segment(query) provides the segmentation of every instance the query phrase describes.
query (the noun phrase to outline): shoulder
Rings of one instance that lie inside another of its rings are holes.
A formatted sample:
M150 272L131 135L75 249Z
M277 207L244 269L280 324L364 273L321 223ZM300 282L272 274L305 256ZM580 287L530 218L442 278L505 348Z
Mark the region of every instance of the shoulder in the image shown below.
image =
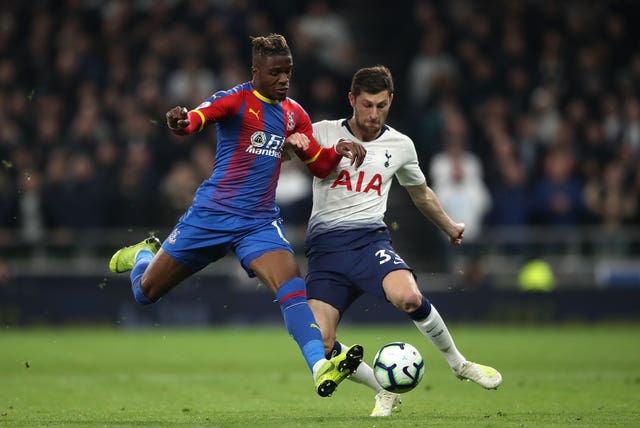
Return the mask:
M196 108L197 109L205 108L212 105L212 104L233 102L234 99L241 99L249 93L250 93L248 87L249 82L237 85L232 88L225 90L221 90L217 91L211 95L208 99Z
M407 135L403 133L388 125L385 124L386 128L385 132L380 137L405 145L409 145L413 146L414 144L413 140Z
M308 114L304 108L295 100L288 97L280 103L282 109L286 112L293 112L298 118L307 121L310 125L311 120Z
M313 123L313 128L318 131L323 130L327 131L334 130L338 130L342 128L344 119L338 120L324 120L318 121Z

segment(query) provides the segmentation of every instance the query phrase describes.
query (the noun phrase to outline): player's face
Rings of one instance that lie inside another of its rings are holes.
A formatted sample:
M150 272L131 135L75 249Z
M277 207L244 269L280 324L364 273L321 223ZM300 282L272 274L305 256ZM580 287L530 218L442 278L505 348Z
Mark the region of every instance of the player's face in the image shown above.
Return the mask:
M376 94L372 94L364 92L355 97L349 92L349 99L350 103L353 108L353 124L352 129L361 135L356 135L363 141L371 141L378 137L382 127L385 123L389 112L393 96L386 91L383 91Z
M285 100L289 87L289 83L292 73L293 62L291 56L282 55L270 56L263 55L256 58L252 68L253 84L260 94L274 100Z

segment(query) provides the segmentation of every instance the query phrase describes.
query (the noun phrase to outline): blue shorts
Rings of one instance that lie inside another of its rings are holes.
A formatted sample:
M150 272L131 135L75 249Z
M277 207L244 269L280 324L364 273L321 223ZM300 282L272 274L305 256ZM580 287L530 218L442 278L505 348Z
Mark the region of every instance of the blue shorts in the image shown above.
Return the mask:
M214 213L208 212L206 216L208 227L204 228L185 221L184 215L162 244L163 250L179 263L195 271L199 271L209 264L223 258L230 250L235 253L242 266L250 277L255 277L255 273L249 268L250 263L259 256L275 250L285 250L293 253L293 249L286 237L280 218L273 219L247 218L234 214L218 212ZM190 220L194 216L190 212Z
M338 309L342 315L358 297L365 293L386 299L382 286L382 282L386 275L393 271L401 269L412 270L393 249L390 239L381 239L378 238L359 248L342 251L323 252L319 253L312 252L308 260L308 273L306 277L307 289L307 295L309 299L315 299L323 301Z

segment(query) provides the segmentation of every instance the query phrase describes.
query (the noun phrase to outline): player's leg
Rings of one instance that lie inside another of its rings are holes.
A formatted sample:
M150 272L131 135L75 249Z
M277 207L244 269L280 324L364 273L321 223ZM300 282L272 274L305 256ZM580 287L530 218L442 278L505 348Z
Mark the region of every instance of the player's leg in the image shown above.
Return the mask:
M402 402L401 395L387 391L381 387L375 377L372 367L362 360L355 372L350 375L348 379L355 382L366 386L376 392L375 399L375 404L370 416L379 417L383 417L390 416L393 411L397 411ZM344 351L348 348L342 343L335 341L330 355L337 354Z
M340 382L356 369L362 358L362 349L359 345L355 345L343 353L329 360L325 359L325 353L320 329L307 302L306 286L300 275L299 268L292 253L282 250L277 250L266 253L255 259L250 263L249 267L268 288L274 292L281 307L287 330L298 344L308 365L314 376L317 393L322 396L330 396Z
M335 349L337 328L340 318L340 312L336 308L321 300L309 298L308 303L311 310L321 331L325 354L329 359ZM338 350L337 354L343 351L342 350Z
M141 304L150 304L155 302L192 273L193 271L178 263L160 247L160 242L157 238L153 237L131 246L122 248L113 255L110 261L110 268L113 273L121 273L129 271L133 295L136 301Z
M340 381L356 368L362 357L362 346L355 345L342 355L337 356L330 361L325 359L321 333L307 301L306 286L290 245L281 226L281 221L277 219L260 225L254 225L249 234L244 234L235 242L233 248L242 265L250 276L256 276L275 294L280 306L287 329L298 345L314 377L317 393L322 396L330 396Z
M485 366L467 361L463 355L459 352L449 331L444 321L436 309L419 290L412 272L406 269L400 269L388 273L383 280L383 286L387 299L396 307L408 314L420 332L430 340L442 354L457 377L475 382L488 389L496 389L502 381L500 373L491 367Z
M322 300L310 298L308 302L316 320L321 329L327 360L346 351L349 348L336 340L337 329L340 319L340 312L337 308ZM376 380L371 367L363 361L358 366L356 371L349 376L349 379L369 387L379 393L382 389ZM340 286L332 286L327 282L323 286L315 282L310 285L309 291L316 290L316 286L321 287L325 290L329 290L330 296L323 292L324 298L342 301L337 297L344 288Z
M443 320L435 309L419 290L411 270L402 269L392 271L385 276L382 285L388 300L397 308L406 313L413 321L422 334L428 337L445 358L452 369L458 367L466 358L459 352Z
M318 299L309 299L309 305L321 329L327 358L331 358L344 352L349 348L336 340L337 328L340 318L340 311L335 307L330 304ZM366 386L376 392L374 408L369 416L383 417L391 415L393 410L398 410L401 400L400 395L386 391L379 384L376 379L372 368L366 362L362 361L358 366L357 370L350 375L347 379ZM324 294L324 298L332 299L339 303L341 299L337 297L341 290L345 290L344 286L336 284L332 286L329 281L323 285L313 282L310 288L311 293L320 288L320 294ZM322 293L322 290L329 290L329 293Z
M137 244L122 249L115 253L110 262L110 269L114 272L122 272L131 271L130 276L133 294L137 302L144 304L154 303L185 279L211 262L223 257L230 247L230 233L223 228L222 220L214 218L210 220L219 226L220 231L212 231L181 222L177 225L161 246L157 237L149 238Z

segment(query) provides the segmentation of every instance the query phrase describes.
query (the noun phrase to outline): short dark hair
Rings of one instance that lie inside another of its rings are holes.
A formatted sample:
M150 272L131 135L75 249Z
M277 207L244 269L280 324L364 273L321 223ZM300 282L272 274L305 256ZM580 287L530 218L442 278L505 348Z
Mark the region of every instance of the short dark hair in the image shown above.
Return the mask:
M381 65L377 65L372 67L367 67L359 69L354 75L352 79L350 91L356 97L363 92L374 94L387 90L390 96L394 91L393 79L390 70L386 67Z
M253 37L251 38L252 48L252 60L259 56L275 56L273 55L291 56L291 51L284 36L274 33L272 33L266 36Z

